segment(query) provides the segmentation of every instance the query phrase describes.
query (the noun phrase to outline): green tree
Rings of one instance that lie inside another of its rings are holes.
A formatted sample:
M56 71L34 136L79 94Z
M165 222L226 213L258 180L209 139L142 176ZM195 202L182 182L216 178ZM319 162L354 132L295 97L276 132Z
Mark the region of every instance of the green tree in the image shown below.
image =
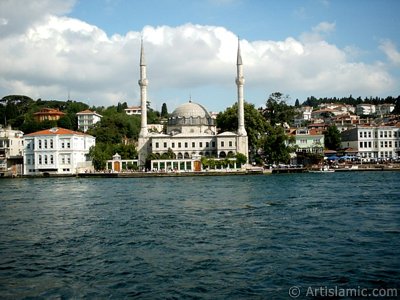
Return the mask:
M271 127L271 126L266 134L262 139L263 143L263 154L264 160L268 163L273 164L284 163L288 163L290 159L290 155L294 150L294 148L290 146L292 139L290 136L286 134L284 128L280 126Z
M270 123L272 125L287 123L289 124L292 123L295 115L294 107L287 104L288 96L284 96L281 92L276 92L271 94L266 102L266 108L264 112L264 116Z
M300 106L299 99L296 99L295 103L295 107L299 107Z
M57 122L58 127L59 127L67 129L74 129L72 123L71 119L69 115L64 115L64 116L60 118Z
M161 117L163 118L167 118L168 116L168 111L166 103L163 103L162 106L161 113Z
M338 129L335 125L331 125L333 126L329 126L324 134L325 148L332 150L336 150L340 149L341 145L341 135Z
M268 126L266 121L258 110L252 104L245 102L244 104L244 108L245 128L247 132L248 138L249 150L255 151L260 146L259 142L259 138L264 134ZM234 105L228 108L223 112L219 113L216 120L217 126L221 132L227 131L231 131L236 132L238 127L238 106L236 102Z

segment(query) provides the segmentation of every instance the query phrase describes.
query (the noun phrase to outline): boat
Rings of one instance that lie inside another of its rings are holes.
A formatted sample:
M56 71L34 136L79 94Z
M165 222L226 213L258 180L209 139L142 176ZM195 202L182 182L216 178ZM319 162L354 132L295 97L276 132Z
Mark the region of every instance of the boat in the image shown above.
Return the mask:
M321 169L308 170L309 173L332 173L336 171L334 169L330 169L329 166L324 166L320 168Z

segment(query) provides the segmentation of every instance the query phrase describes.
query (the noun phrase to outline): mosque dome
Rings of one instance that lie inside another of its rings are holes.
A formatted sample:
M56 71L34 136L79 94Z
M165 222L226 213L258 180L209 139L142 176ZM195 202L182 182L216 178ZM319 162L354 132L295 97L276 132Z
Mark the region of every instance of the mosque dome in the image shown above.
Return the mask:
M188 102L183 104L179 106L172 112L171 117L174 118L199 118L197 117L204 118L209 118L211 117L207 110L201 105L190 101Z

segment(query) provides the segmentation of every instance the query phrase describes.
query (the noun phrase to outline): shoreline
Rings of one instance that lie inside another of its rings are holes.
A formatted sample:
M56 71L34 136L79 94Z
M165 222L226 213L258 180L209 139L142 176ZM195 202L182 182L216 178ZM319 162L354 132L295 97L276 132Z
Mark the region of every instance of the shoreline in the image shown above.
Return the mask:
M261 175L306 173L314 169L302 168L283 168L279 169L253 170L245 170L225 172L221 171L187 172L137 172L127 173L123 172L119 173L102 173L104 172L90 173L64 174L50 174L28 175L6 175L0 176L0 178L65 178L69 177L82 178L137 178L160 177L185 177L208 176L227 176L250 175ZM354 172L371 172L392 171L396 172L400 171L400 167L374 166L375 167L357 168L343 168L333 169L334 171L339 173Z

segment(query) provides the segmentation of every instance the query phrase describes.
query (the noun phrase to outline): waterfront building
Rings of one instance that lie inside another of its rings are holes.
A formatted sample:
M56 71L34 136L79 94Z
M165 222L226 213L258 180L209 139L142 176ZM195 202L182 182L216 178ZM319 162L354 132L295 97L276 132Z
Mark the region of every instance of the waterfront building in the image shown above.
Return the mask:
M65 174L73 174L79 171L86 171L91 169L91 162L86 158L90 148L95 145L95 137L84 133L57 127L28 134L23 137L24 143L24 149L23 153L24 161L24 174L31 175L37 175L42 173Z
M19 130L13 130L10 126L3 128L0 124L0 176L17 175L22 173L23 158L22 154L23 150L23 132Z
M102 116L94 111L89 110L86 110L79 112L75 115L77 115L78 123L78 130L85 132L90 128L94 126L95 124L101 120Z
M237 132L226 132L218 133L215 120L203 105L190 100L177 107L172 113L168 119L165 133L149 132L147 121L147 90L148 82L146 74L146 67L144 51L142 43L140 58L140 78L139 82L141 99L141 129L139 135L138 147L140 166L144 166L148 155L152 153L157 155L161 158L167 154L172 152L176 160L192 160L196 162L192 164L185 164L186 168L190 168L194 171L201 171L200 157L207 157L224 158L232 156L238 153L248 156L248 139L244 122L244 100L243 89L244 85L243 66L240 48L240 44L238 44L237 57L237 75L236 80L238 100L238 127Z
M366 126L360 125L355 128L342 132L342 148L351 148L357 150L358 156L367 161L394 159L398 159L400 156L400 124L393 126Z
M129 170L137 170L138 168L138 160L136 159L122 159L120 155L117 152L114 156L113 154L112 160L107 160L106 163L106 169L110 172L119 172Z
M38 122L42 122L46 120L52 121L56 121L58 120L66 114L62 112L57 109L47 108L42 108L41 110L33 114L34 119Z

